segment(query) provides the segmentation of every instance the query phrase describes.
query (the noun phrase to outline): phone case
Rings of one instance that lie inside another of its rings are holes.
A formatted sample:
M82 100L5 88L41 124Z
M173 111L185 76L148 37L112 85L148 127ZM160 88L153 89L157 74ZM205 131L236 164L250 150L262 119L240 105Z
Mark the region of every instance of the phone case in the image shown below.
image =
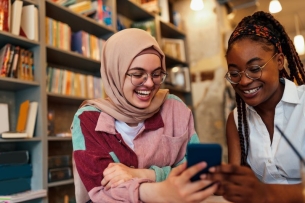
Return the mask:
M218 144L205 144L199 143L201 144L189 144L187 147L187 166L189 167L194 165L200 162L204 161L207 163L207 167L201 171L191 178L191 181L195 181L200 179L200 175L204 173L208 173L208 169L213 166L217 166L221 164L222 150L221 146Z

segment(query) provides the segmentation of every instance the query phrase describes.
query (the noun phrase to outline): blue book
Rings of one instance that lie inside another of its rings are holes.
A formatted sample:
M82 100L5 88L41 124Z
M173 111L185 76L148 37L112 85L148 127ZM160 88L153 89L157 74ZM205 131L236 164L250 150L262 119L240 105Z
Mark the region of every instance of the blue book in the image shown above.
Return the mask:
M16 151L0 152L0 165L4 165L21 164L27 164L29 161L29 152L25 150L23 151Z
M82 46L83 47L82 41L83 31L77 31L79 32L72 33L71 40L71 50L74 51L79 52L77 53L83 54Z
M9 195L22 192L29 190L31 190L31 179L25 178L27 179L21 178L19 179L14 179L10 180L0 181L0 195Z
M32 165L30 164L24 164L22 165L0 165L0 181L13 179L24 178L31 178L32 176Z

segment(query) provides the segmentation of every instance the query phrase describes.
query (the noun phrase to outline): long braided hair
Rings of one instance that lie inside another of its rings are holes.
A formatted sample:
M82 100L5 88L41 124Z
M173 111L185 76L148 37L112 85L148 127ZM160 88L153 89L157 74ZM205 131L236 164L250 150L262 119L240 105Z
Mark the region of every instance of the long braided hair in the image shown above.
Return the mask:
M303 65L295 48L292 41L287 34L283 26L270 14L262 11L258 11L251 16L245 17L237 26L233 32L229 40L227 54L231 49L233 44L239 40L247 38L260 43L268 47L273 46L275 53L282 53L285 55L288 65L289 73L283 68L280 72L280 78L283 77L295 82L299 85L305 84L305 75ZM246 115L246 104L238 94L236 94L236 100L238 116L238 132L240 141L241 153L241 165L247 165L247 159L249 147L249 130Z

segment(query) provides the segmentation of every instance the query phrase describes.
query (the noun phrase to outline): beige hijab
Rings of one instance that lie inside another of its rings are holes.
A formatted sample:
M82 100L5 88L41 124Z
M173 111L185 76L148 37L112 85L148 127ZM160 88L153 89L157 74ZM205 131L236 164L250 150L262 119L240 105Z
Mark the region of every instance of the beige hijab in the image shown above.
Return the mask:
M123 92L123 87L126 74L134 58L143 50L151 47L160 53L162 60L162 68L166 71L165 61L165 57L156 40L149 34L145 31L138 29L132 28L130 29L126 29L116 33L109 38L103 46L101 64L101 75L104 88L108 97L105 99L96 99L84 101L81 106L87 105L91 105L110 115L116 119L128 123L138 123L146 119L151 117L158 112L168 93L168 90L160 89L153 98L150 106L144 109L137 108L129 103L126 99Z

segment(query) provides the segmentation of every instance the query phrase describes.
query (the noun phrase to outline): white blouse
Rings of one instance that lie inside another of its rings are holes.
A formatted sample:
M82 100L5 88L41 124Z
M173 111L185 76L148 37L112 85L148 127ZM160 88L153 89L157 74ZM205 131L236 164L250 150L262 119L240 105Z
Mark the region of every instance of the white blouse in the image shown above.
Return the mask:
M272 144L271 143L268 131L260 116L256 112L253 107L247 105L247 117L249 126L250 142L249 153L247 159L248 163L258 178L263 182L277 184L293 184L300 183L300 161L298 157L278 131L274 126L274 132ZM275 117L274 124L279 126L279 127L285 134L298 151L305 157L305 85L297 86L292 82L286 79L282 81L285 83L284 93L281 100L277 105L275 111ZM234 116L236 127L238 122L237 117L237 109L234 109Z

